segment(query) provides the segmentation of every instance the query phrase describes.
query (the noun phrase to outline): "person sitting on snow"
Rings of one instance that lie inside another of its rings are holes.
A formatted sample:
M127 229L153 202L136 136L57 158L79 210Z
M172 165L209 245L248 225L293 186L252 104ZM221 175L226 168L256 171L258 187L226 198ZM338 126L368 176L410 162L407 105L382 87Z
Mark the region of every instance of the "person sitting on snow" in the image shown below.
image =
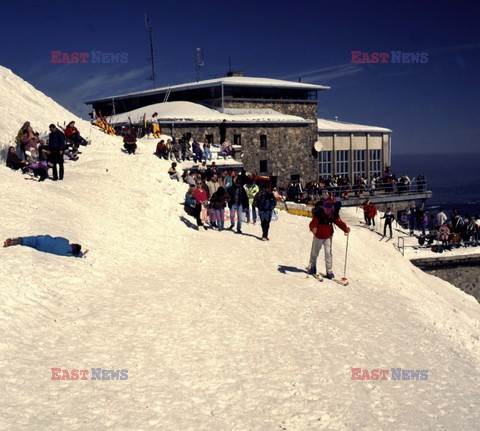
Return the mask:
M4 247L8 247L18 245L26 246L34 248L39 251L56 255L63 256L83 257L88 251L87 249L84 254L81 251L81 245L73 243L72 245L67 239L60 237L52 237L49 235L40 235L36 236L9 238L4 241Z
M218 157L221 156L223 156L225 160L226 158L226 157L230 156L233 158L235 154L235 150L234 150L232 145L230 141L229 140L225 140L222 144L220 150L219 154L218 152Z
M6 166L14 170L18 170L22 168L23 168L24 171L28 170L27 166L27 162L25 160L21 160L17 155L15 151L15 147L11 146L9 148L7 157L6 162Z
M177 164L176 162L172 162L171 166L168 171L168 173L170 177L170 179L180 181L180 176L176 169Z
M168 160L169 152L167 145L166 145L164 140L162 140L157 143L155 155L159 157L159 158L163 158L166 160Z
M180 142L174 138L172 143L171 152L171 160L175 159L177 162L181 162L182 158L182 148Z
M39 177L39 181L43 181L48 178L48 166L47 161L43 160L39 160L32 163L29 163L28 166L33 172L35 177Z
M132 133L131 128L127 129L127 130L123 140L125 149L129 155L131 154L135 154L136 148L137 150L136 138Z
M75 146L82 145L86 146L88 144L86 140L82 137L81 136L78 130L75 126L75 121L71 121L67 126L65 133L66 138L73 142Z

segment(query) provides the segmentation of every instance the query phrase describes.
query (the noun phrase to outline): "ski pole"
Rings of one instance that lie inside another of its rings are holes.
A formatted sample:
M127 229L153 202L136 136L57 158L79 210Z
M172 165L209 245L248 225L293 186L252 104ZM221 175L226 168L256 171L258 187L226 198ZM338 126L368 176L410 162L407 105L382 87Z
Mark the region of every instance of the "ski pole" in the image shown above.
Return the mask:
M347 263L348 249L349 235L347 235L346 249L345 258L344 271L344 275L343 279L346 280L346 273Z

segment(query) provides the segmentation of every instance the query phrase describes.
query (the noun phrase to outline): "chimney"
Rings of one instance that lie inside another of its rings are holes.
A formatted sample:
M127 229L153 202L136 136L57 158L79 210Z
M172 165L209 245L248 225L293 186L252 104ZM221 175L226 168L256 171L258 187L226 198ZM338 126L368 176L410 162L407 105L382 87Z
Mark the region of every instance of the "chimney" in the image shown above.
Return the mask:
M243 77L244 75L243 71L230 71L225 75L228 77Z

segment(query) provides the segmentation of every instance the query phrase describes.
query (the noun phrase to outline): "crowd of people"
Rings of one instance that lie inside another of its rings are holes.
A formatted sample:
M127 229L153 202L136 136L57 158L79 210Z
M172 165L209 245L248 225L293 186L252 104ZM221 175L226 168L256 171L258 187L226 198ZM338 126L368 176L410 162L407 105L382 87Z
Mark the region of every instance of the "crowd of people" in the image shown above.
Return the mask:
M206 225L215 230L235 230L238 234L242 234L242 224L251 222L255 225L259 219L262 230L262 240L268 241L270 222L276 217L275 210L277 200L281 198L275 190L270 191L264 183L257 184L254 177L248 175L244 169L238 174L235 170L226 170L220 171L214 162L207 168L205 162L201 166L205 169L200 169L196 172L186 170L181 176L177 170L177 163L173 161L168 172L171 179L183 182L189 186L184 201L184 209L187 214L195 218L198 229L206 229ZM225 228L225 221L230 222L230 227Z
M412 207L409 211L409 226L411 231L420 224L422 235L418 240L421 245L425 244L432 245L435 241L439 241L441 245L435 245L435 251L439 251L450 250L462 246L476 246L480 245L479 237L480 235L480 215L473 216L468 214L462 215L455 207L448 218L444 209L440 208L439 212L435 215L430 215L424 211L416 209Z
M397 215L393 214L392 210L389 206L381 219L385 219L383 231L383 236L386 237L388 228L390 239L393 235L392 230L392 223L396 220L400 227L408 231L410 236L416 236L420 245L426 245L433 246L435 251L441 251L462 245L466 246L475 246L480 245L479 237L480 235L480 215L473 216L466 214L462 216L457 209L453 209L449 218L442 207L437 214L433 214L412 203L409 208L397 211ZM366 226L371 229L375 229L375 220L377 213L377 208L368 198L363 204L364 221Z
M194 163L212 161L212 145L206 136L201 143L197 138L192 138L192 133L187 133L179 138L174 137L166 141L162 139L157 144L155 153L158 157L180 163L184 161L193 161ZM235 158L235 151L230 141L225 140L222 144L217 155L225 159L229 157Z
M323 177L318 181L309 181L303 186L300 182L290 184L286 189L286 193L288 200L295 202L307 204L318 200L328 192L344 199L355 197L360 198L367 196L374 196L378 194L402 194L410 192L423 192L426 188L426 178L424 173L420 173L412 180L406 175L402 175L398 177L390 172L390 167L387 167L382 175L372 176L369 181L365 176L357 175L352 182L349 176L336 175L329 177Z
M70 160L74 161L78 160L80 154L79 149L80 145L87 145L88 143L80 134L73 120L68 124L64 131L61 130L53 123L49 125L49 133L47 139L42 139L39 133L33 130L31 124L27 121L22 126L18 132L16 139L17 147L9 146L6 162L7 167L16 170L21 170L24 174L31 173L39 181L43 181L49 178L49 170L52 169L52 181L63 180L64 176L64 160Z

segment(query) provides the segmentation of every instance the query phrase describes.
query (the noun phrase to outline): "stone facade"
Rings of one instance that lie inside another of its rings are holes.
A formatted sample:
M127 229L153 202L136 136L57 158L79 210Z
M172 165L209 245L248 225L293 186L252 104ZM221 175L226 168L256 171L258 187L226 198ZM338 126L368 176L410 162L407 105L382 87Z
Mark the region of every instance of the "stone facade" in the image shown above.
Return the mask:
M315 131L313 125L270 125L264 124L260 125L227 128L227 137L236 135L240 135L242 140L243 163L247 171L261 175L276 177L277 185L285 185L291 182L291 175L297 175L303 180L307 181L316 177L317 162L312 155L312 133L315 137ZM266 148L262 148L261 135L265 135ZM266 171L263 166L266 160Z
M226 99L224 102L224 108L245 109L272 109L287 115L292 115L317 122L317 101L307 102L297 102L293 100L289 100L288 102L279 102L266 100L261 102L254 102L246 100L245 101L231 100Z
M228 108L245 109L272 109L282 113L301 117L313 121L309 124L294 124L250 123L246 124L232 123L226 123L226 139L236 144L235 136L240 137L243 157L236 159L243 162L245 168L248 172L275 177L278 185L285 185L291 182L291 175L297 175L305 182L317 178L318 168L318 160L312 156L312 149L317 137L317 107L316 102L275 102L225 101L224 106ZM206 135L212 135L214 145L220 145L220 124L197 124L178 123L176 124L161 124L162 132L173 136L180 137L185 133L191 132L192 136L202 141ZM266 149L261 148L261 135L266 136ZM266 161L266 170L261 170L260 161Z
M299 175L302 180L307 181L317 177L317 161L312 155L312 149L316 132L315 124L268 124L264 123L254 124L226 124L226 138L234 144L236 135L240 137L243 157L237 157L237 160L242 161L246 170L254 174L276 177L278 186L291 182L291 175ZM190 133L202 142L206 135L212 135L214 144L220 144L220 124L215 125L209 124L185 124L179 125L161 124L162 133L169 134L178 138L186 133ZM260 171L260 162L267 160L267 171ZM266 136L266 149L261 148L261 135Z

